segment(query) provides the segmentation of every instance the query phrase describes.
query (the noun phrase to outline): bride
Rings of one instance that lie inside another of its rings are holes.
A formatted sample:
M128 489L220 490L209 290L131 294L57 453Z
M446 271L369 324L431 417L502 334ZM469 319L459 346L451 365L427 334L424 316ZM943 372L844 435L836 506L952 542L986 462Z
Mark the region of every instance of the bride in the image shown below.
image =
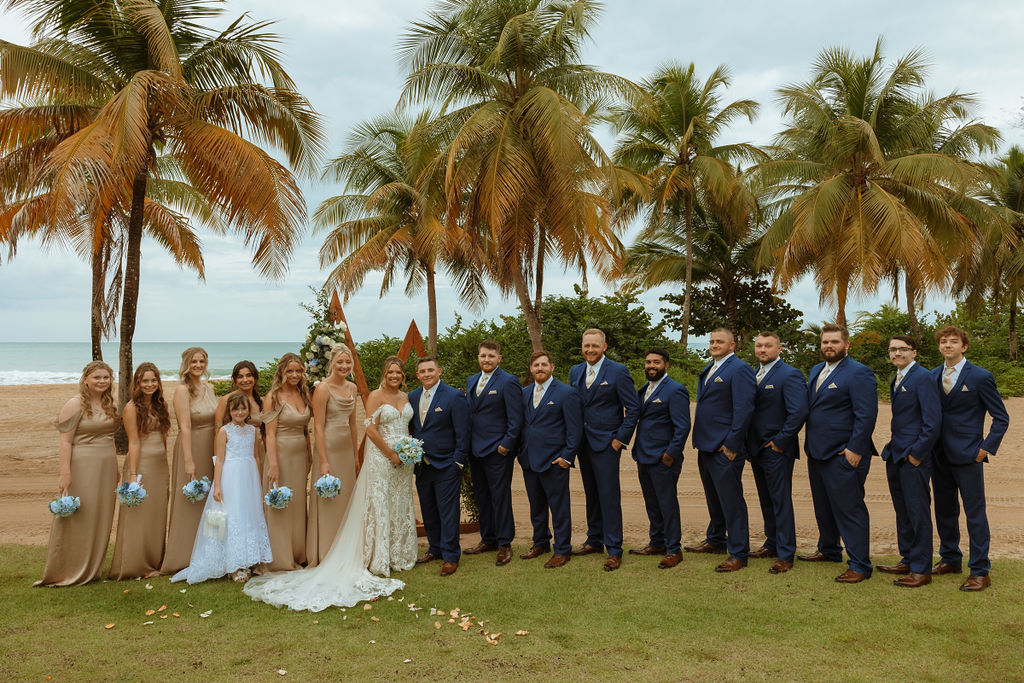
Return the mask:
M415 564L417 545L412 493L413 466L402 464L392 446L398 438L409 435L408 427L414 412L403 389L406 378L401 359L392 355L383 364L381 386L369 395L367 405L365 460L340 527L328 553L317 567L256 577L246 584L244 592L253 598L280 607L317 612L332 606L353 606L359 602L390 594L404 587L404 582L389 577L391 571L408 570Z

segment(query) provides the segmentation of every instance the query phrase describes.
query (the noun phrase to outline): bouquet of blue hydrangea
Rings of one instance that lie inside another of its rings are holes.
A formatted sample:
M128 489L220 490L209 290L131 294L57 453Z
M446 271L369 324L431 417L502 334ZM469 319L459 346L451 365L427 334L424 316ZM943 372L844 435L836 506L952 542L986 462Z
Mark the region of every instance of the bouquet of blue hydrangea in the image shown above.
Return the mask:
M185 484L181 490L186 499L193 503L203 501L213 486L207 476L203 476L202 479L194 479Z
M275 485L264 497L266 505L274 509L283 509L287 507L293 496L291 489L286 486L279 487Z
M81 505L80 497L75 496L65 495L48 503L49 511L56 516L63 517L67 517L71 515L79 509Z
M330 474L325 474L316 481L314 485L314 489L319 496L323 498L333 498L340 494L342 488L341 479Z
M418 464L424 460L423 444L422 440L411 437L400 437L396 442L393 449L403 464Z
M147 494L146 490L141 486L141 474L134 481L128 482L123 482L115 489L120 503L126 507L134 507L140 504L145 498Z

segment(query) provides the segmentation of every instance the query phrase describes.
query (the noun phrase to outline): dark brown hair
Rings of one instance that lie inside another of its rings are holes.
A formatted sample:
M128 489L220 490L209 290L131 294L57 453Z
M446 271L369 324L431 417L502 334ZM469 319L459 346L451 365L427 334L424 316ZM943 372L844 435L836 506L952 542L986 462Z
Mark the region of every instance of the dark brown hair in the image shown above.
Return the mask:
M170 426L169 413L163 393L162 383L159 371L156 365L150 362L143 362L136 369L132 379L131 388L131 400L135 407L137 427L140 437L145 437L155 424L162 437L166 439ZM148 399L141 389L141 381L146 372L151 372L155 375L157 382L157 389Z
M237 388L237 380L242 369L249 369L252 374L254 380L254 384L252 390L252 395L258 407L262 410L263 406L262 396L259 393L259 374L258 370L253 362L248 360L242 360L234 365L231 375L232 384Z
M822 325L821 332L823 336L826 333L841 333L842 337L845 342L848 342L850 338L848 329L844 326L833 323Z
M553 359L550 354L550 353L545 350L541 349L531 353L529 361L530 366L537 359L541 357L547 357L550 363L553 365Z
M905 335L896 335L892 337L891 336L890 341L895 340L901 341L905 343L913 350L917 351L917 341L912 337Z
M935 332L935 338L936 342L940 342L942 338L949 337L959 337L965 347L969 345L970 341L968 333L958 326L948 325L941 328Z
M490 349L494 351L500 355L501 351L501 347L499 343L495 341L490 339L482 340L478 345L478 350L482 348Z

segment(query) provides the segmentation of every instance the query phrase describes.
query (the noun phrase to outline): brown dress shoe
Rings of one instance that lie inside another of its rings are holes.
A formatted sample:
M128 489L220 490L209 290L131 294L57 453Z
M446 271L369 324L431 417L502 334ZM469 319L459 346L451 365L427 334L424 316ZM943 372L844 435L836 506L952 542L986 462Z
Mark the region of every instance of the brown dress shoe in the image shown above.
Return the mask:
M909 566L902 561L894 565L875 565L877 570L884 573L898 575L906 575L911 574Z
M739 570L747 566L747 562L733 557L732 556L718 565L715 569L716 572L723 573L731 572Z
M682 552L675 552L677 553L668 554L659 562L658 567L660 569L672 568L678 565L682 561L683 557Z
M498 549L495 565L498 566L503 566L509 563L513 556L511 548L508 546L503 546Z
M571 550L571 554L575 556L580 556L598 553L602 552L600 548L586 544L584 544L576 548Z
M609 555L606 560L603 566L603 570L608 572L617 570L621 565L621 556L615 556Z
M841 562L841 559L833 559L825 555L818 550L817 549L814 553L797 555L797 559L802 561L813 562L824 562L828 561L835 562Z
M893 581L894 585L903 587L914 588L930 584L932 580L931 574L921 574L910 572L903 576Z
M861 582L870 577L869 575L855 571L851 569L848 569L839 576L835 577L835 581L841 583L846 583L851 584Z
M494 551L498 549L498 545L491 545L481 542L470 548L463 550L463 553L471 555Z
M427 552L422 555L416 559L416 564L422 564L431 562L436 560L441 559L440 556L429 552Z
M550 546L532 546L527 552L520 555L520 559L526 560L533 559L550 552Z
M975 592L984 590L990 586L990 580L989 576L970 575L966 581L960 586L960 591L971 592Z
M776 560L769 569L769 574L779 574L788 572L793 566L793 561Z
M570 561L571 557L570 555L560 554L555 554L544 564L544 568L558 568L563 566Z
M639 549L631 548L628 552L632 555L648 556L657 555L665 555L666 550L664 546L659 547L649 544Z
M749 558L757 559L772 558L777 558L777 551L764 547L757 550L749 552Z
M932 575L941 575L950 573L954 573L958 574L962 573L962 567L959 565L954 565L948 564L943 561L940 561L933 566L932 571Z
M446 561L442 564L440 572L440 577L449 576L455 573L458 567L458 563L455 562Z
M694 553L717 554L722 554L726 552L726 549L717 547L709 543L706 540L694 546L684 546L684 551Z

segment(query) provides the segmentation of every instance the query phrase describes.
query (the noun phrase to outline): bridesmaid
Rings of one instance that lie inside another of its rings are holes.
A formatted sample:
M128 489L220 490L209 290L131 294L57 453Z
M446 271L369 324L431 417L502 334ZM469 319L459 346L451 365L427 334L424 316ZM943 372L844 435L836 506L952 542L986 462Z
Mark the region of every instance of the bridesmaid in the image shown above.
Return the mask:
M345 345L337 344L331 350L329 375L315 388L312 401L315 443L319 462L319 474L315 467L310 476L311 481L306 550L308 566L318 565L330 548L340 525L354 487L358 469L354 453L358 451L355 407L357 395L355 385L346 378L354 366L351 352ZM335 498L327 499L317 496L311 485L324 474L332 474L341 480L342 490Z
M68 400L60 412L56 426L60 433L58 494L78 496L81 501L80 509L67 518L54 517L43 576L36 586L65 586L86 584L101 577L103 564L110 538L116 497L114 492L118 478L114 434L117 428L117 413L112 392L113 370L103 361L92 361L82 370L79 395Z
M258 383L259 374L254 362L247 360L239 361L234 367L231 376L233 387L233 391L220 398L215 416L215 432L231 421L227 408L227 400L229 395L236 392L248 397L250 411L247 423L256 427L256 446L258 471L262 475L265 458L265 447L262 423L262 417L263 399L259 393Z
M203 380L207 377L208 354L201 347L190 347L183 352L179 374L180 382L174 393L173 402L178 431L174 452L167 542L163 562L160 569L160 574L173 574L189 565L190 556L203 511L203 502L192 503L183 496L182 487L191 480L206 476L213 482L214 419L217 406L217 400L212 386Z
M273 558L272 563L264 568L268 571L285 571L300 568L306 561L307 484L312 456L308 427L311 416L311 402L305 376L304 366L299 356L289 352L280 358L270 391L266 400L267 411L263 415L266 432L267 464L264 488L269 489L272 485L287 486L292 490L293 498L285 509L265 508Z
M158 369L153 363L145 362L138 366L132 380L132 399L124 407L123 420L128 439L128 454L123 475L124 481L134 481L139 474L143 488L147 491L147 496L136 508L119 507L118 527L113 557L108 577L113 580L136 578L148 578L159 575L164 553L169 483L169 474L167 456L167 437L170 427L170 418Z

